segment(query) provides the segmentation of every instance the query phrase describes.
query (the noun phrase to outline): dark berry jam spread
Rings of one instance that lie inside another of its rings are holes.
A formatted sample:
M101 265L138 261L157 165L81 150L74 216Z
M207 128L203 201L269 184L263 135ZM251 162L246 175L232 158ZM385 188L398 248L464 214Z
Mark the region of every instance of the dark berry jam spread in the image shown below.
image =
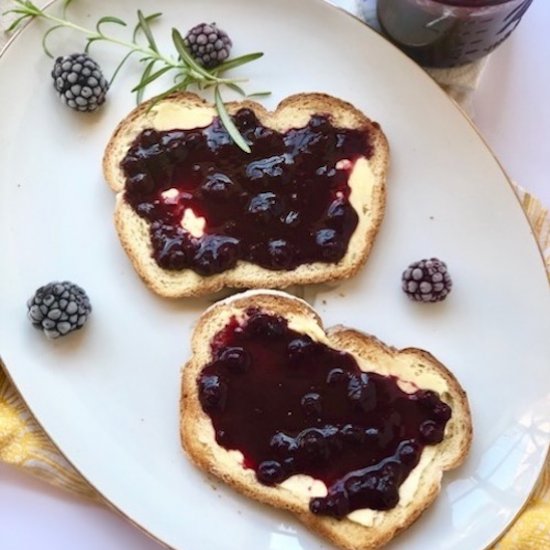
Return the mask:
M259 482L266 485L277 484L295 474L305 474L324 482L329 495L310 499L310 510L314 513L340 518L357 509L388 510L398 505L400 486L419 461L423 447L442 442L446 424L451 416L451 409L435 392L423 389L408 394L400 388L396 377L362 371L352 355L331 348L289 328L287 320L249 308L242 323L233 318L211 343L213 360L203 368L197 380L201 405L213 422L216 440L223 448L241 451L244 457L244 467L253 469Z
M121 164L126 179L125 198L137 214L149 222L154 258L160 267L170 270L191 269L202 275L210 275L231 269L239 259L273 270L291 270L302 264L314 262L336 263L345 255L349 241L358 223L358 216L349 201L350 190L348 180L356 160L361 157L371 158L372 150L368 131L335 128L327 115L313 115L306 126L280 133L262 125L250 109L240 109L232 119L250 146L251 154L245 153L234 144L218 118L205 128L165 131L145 130L137 137ZM190 211L195 218L203 218L201 232L183 228L181 221Z

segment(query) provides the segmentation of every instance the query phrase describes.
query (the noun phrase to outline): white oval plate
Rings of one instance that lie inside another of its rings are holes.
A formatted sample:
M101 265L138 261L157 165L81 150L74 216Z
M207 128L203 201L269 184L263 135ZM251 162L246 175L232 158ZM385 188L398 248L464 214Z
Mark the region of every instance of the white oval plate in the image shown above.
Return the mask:
M393 548L483 548L499 535L524 504L539 473L548 445L548 359L550 355L550 298L545 271L529 225L500 166L461 113L421 70L359 21L320 0L188 0L184 2L161 0L140 7L165 13L155 29L161 47L171 52L170 27L176 26L183 32L199 21L215 21L234 38L234 55L260 50L266 57L240 71L251 78L250 91L269 89L274 93L265 103L270 108L291 92L322 91L346 98L382 124L393 149L386 218L370 261L358 277L337 287L306 292L329 326L340 321L375 334L395 347L416 346L430 350L454 371L470 395L476 432L472 452L464 466L446 476L440 497L414 526L395 540ZM273 549L314 549L324 544L288 515L249 501L194 469L179 448L178 417L180 367L189 356L189 332L208 300L163 300L150 293L136 276L118 241L112 222L114 197L103 181L100 164L105 143L115 125L135 104L129 91L138 76L137 62L128 66L114 84L105 107L97 114L81 115L63 107L50 86L51 61L42 54L40 40L45 27L38 23L30 25L0 59L0 258L0 349L9 373L43 426L67 457L110 502L145 530L173 548ZM88 290L95 308L86 329L63 340L49 343L27 320L25 302L39 285L58 279L74 280ZM456 286L446 302L428 307L409 302L400 290L400 273L411 260L437 255L448 262ZM89 26L106 13L132 20L139 5L133 0L83 0L72 8L75 18ZM83 49L82 37L68 33L54 37L51 47L57 55ZM123 52L101 45L92 52L109 75Z

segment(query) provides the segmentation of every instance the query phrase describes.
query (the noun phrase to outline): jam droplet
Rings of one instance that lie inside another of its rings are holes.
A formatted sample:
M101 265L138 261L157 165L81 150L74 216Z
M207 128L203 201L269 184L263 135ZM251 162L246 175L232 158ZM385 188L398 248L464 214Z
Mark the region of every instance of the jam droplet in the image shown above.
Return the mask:
M304 335L290 341L287 347L288 360L290 365L298 366L307 362L311 361L315 354L316 345L310 337L306 335Z
M247 351L241 347L226 347L221 352L218 359L218 362L230 371L234 373L243 373L250 365L250 357Z
M409 394L400 389L397 378L361 370L352 355L331 348L291 329L285 319L250 307L241 321L233 317L211 342L213 360L203 368L197 380L201 405L212 421L218 443L225 448L238 450L243 454L245 467L253 469L259 482L268 485L275 485L295 474L304 474L325 482L328 496L310 499L312 513L340 518L357 509L389 510L398 504L400 486L418 462L424 447L440 442L452 411L435 392L422 390Z
M301 405L303 410L306 415L317 416L321 414L322 410L322 400L321 395L315 392L311 392L304 395L301 400Z
M261 463L258 467L256 474L259 481L264 484L269 485L273 485L283 480L284 478L284 474L283 469L280 463L274 460L268 460Z
M332 368L328 373L326 380L327 384L336 384L345 382L348 378L347 373L343 369L339 368Z
M207 127L188 130L157 131L146 129L135 139L121 163L126 180L124 197L137 214L149 222L154 258L161 267L172 270L191 269L205 277L231 269L241 259L271 270L291 270L305 263L319 262L336 263L345 255L350 238L358 224L358 216L349 201L349 176L357 158L373 156L369 131L335 128L327 116L314 116L306 126L280 133L263 126L250 109L242 109L234 115L234 121L250 145L251 154L245 153L235 146L217 117ZM190 254L182 244L175 244L168 253L163 238L164 233L191 235L181 224L186 209L205 219L204 234L193 238L194 254Z
M283 432L278 432L271 438L270 445L271 449L277 454L284 456L289 454L293 450L295 450L297 446L294 438Z
M196 272L201 275L208 276L225 271L235 266L239 256L239 241L235 238L213 235L209 235L200 241L198 249L189 265L193 265Z
M444 427L439 423L433 420L427 420L420 425L420 437L422 441L428 444L433 444L438 443L443 440L444 434Z
M215 411L213 410L223 411L225 407L227 396L227 384L217 375L207 376L201 377L199 387L199 397L202 407L207 411Z
M347 385L348 398L351 404L365 412L372 410L376 404L376 390L374 384L370 384L368 373L362 372L358 375L352 375Z
M256 339L266 338L267 339L274 339L279 338L285 333L285 321L281 318L261 313L253 313L247 324L247 334Z

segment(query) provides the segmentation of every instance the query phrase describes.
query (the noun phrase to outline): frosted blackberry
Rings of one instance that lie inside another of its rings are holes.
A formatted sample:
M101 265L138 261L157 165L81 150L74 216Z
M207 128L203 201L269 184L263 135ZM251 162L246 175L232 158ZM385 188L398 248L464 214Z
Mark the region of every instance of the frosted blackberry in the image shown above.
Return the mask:
M87 55L75 53L71 55L57 58L51 74L54 81L54 86L62 101L71 108L80 111L94 111L104 102L109 86L98 64Z
M185 44L191 54L200 64L206 68L213 68L220 64L229 57L232 42L226 32L218 28L215 23L208 24L201 23L190 30L184 39Z
M68 281L62 282L52 282L39 288L27 303L29 319L35 327L42 330L48 338L54 339L79 329L83 326L92 310L88 296L82 288Z
M413 300L423 302L436 302L444 300L451 290L452 286L452 282L445 263L437 258L431 258L412 263L402 274L402 288L407 295Z

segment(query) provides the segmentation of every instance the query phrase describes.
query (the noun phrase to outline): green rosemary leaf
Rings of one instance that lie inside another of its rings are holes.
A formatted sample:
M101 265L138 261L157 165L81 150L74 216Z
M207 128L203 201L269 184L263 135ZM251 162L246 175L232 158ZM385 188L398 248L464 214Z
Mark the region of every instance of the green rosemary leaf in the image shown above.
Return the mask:
M161 94L162 99L163 98L172 93L176 91L178 91L182 90L182 83L180 83L173 86Z
M172 67L166 66L153 73L148 75L144 80L143 76L138 84L130 91L136 92L147 86L149 84L154 81L167 72L173 69Z
M66 16L66 14L69 7L73 0L64 0L63 5L62 12L64 19Z
M136 101L140 103L148 85L170 71L175 72L174 83L161 97L178 90L185 90L192 85L199 91L214 87L215 105L221 121L236 144L245 151L250 152L250 148L234 124L221 97L221 86L225 85L242 96L247 96L240 84L246 79L219 77L224 72L260 58L263 54L259 52L248 54L229 60L210 70L202 66L190 53L181 34L176 28L172 28L172 39L178 55L176 59L160 52L151 29L151 23L161 16L160 12L144 16L141 10L137 10L138 21L133 30L133 39L126 41L116 36L111 36L103 31L104 24L112 24L127 27L127 23L122 19L112 16L105 16L98 19L94 27L87 28L75 23L66 17L65 13L74 0L60 0L63 10L63 17L57 17L38 7L30 0L13 0L13 8L5 12L16 16L9 30L14 30L30 19L41 18L52 25L44 34L42 44L47 55L54 57L48 49L47 42L50 34L61 27L82 33L86 41L85 52L89 50L92 44L97 41L111 42L126 49L126 53L116 68L109 83L112 83L127 60L135 53L144 68L139 81L132 91L136 93ZM260 92L251 96L265 96L268 92ZM141 32L144 36L146 43L138 39ZM160 68L154 69L158 62Z
M262 92L257 92L249 94L248 93L246 97L251 98L260 98L267 97L271 95L271 92L269 91L260 91Z
M245 96L247 95L245 91L239 86L238 85L231 82L229 82L225 85L229 88L233 90L239 94L244 97Z
M35 16L31 13L29 13L26 9L18 8L12 8L12 9L2 12L1 15L4 16L10 14L15 14L22 15L26 17L31 17Z
M110 87L118 74L120 70L127 60L135 53L137 53L133 50L132 50L126 54L116 68L109 82L109 87Z
M140 80L140 82L148 78L152 71L157 61L158 60L154 59L149 62L144 71ZM142 102L145 89L145 87L141 87L143 88L138 89L136 93L136 101L138 105Z
M49 35L56 30L63 27L62 25L56 25L47 30L44 34L42 38L42 46L44 51L48 57L53 58L54 58L53 54L50 52L47 46L47 40Z
M137 13L139 21L140 27L145 36L150 47L154 52L158 53L158 49L151 30L149 24L149 23L141 11L142 10L138 10Z
M226 109L225 105L222 99L218 86L215 87L215 103L218 114L222 123L237 146L247 153L251 153L250 147L238 130Z
M226 71L242 65L253 61L260 58L264 55L263 52L257 52L248 54L231 59L222 63L216 67L213 71L216 74L221 74Z
M176 84L164 92L154 97L151 101L148 107L147 112L148 112L156 105L162 100L172 93L176 91L178 91L182 90L181 86L180 84Z
M112 23L117 24L123 26L127 26L127 23L119 18L112 16L105 16L101 18L100 18L96 24L96 29L99 34L101 34L101 28L100 30L101 25L108 23Z
M88 38L87 39L87 43L85 48L84 53L88 54L90 48L93 42L100 41L102 37L98 36L93 36Z
M174 83L178 86L180 90L185 91L188 87L194 83L194 79L187 74L183 72L178 72L174 77ZM180 83L178 80L181 79Z
M162 16L162 12L158 12L147 16L143 16L143 19L149 24L156 19ZM139 21L137 25L135 27L133 33L133 42L135 42L138 34L141 29L141 21Z
M6 30L7 33L9 33L16 29L20 24L22 21L28 18L32 18L34 16L25 14L26 15L21 15L20 17L13 21L13 22ZM17 12L14 10L12 11L4 12L3 15L9 13L20 13L22 12Z
M17 14L32 18L36 16L41 15L42 11L35 5L31 2L16 0L14 2L16 7L10 9L2 13L2 15L11 14L9 13ZM10 27L10 28L14 25L11 25Z
M210 73L195 61L195 60L188 52L183 39L181 35L177 29L173 28L172 31L172 39L176 49L181 58L182 62L190 67L194 71L208 80L213 80L212 74Z
M186 78L181 82L180 89L181 91L185 91L187 90L189 86L193 84L193 80L190 78Z

